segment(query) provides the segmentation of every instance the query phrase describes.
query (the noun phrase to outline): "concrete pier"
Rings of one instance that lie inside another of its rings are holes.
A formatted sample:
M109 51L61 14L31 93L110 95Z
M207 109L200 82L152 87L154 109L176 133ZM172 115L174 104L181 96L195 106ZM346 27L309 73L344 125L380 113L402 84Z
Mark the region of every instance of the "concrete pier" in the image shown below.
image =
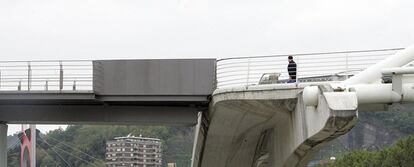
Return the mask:
M208 115L210 123L202 156L194 161L193 166L197 166L208 167L212 166L219 167L278 167L305 166L308 161L323 144L347 132L355 125L357 117L357 102L355 93L351 92L334 92L330 86L326 85L317 86L319 90L317 106L311 107L305 106L302 99L302 89L305 85L287 84L285 85L261 86L262 85L228 90L216 90L213 95L213 98Z
M8 125L4 123L0 122L0 166L3 167L7 167L7 135Z

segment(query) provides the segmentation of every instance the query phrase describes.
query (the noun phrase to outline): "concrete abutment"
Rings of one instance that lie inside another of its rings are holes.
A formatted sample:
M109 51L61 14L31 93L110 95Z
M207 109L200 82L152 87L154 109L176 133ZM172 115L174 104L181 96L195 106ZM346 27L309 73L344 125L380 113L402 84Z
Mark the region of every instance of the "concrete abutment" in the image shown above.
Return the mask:
M235 90L226 90L216 91L213 95L213 99L208 115L210 123L202 156L198 160L201 167L280 167L303 166L311 159L316 151L325 143L345 133L351 129L356 122L357 116L357 104L356 97L354 92L334 92L330 86L319 86L318 102L316 106L309 107L304 105L302 98L302 89L298 87L292 87L277 85L280 87L275 88L255 89L250 88ZM194 167L198 165L193 164Z

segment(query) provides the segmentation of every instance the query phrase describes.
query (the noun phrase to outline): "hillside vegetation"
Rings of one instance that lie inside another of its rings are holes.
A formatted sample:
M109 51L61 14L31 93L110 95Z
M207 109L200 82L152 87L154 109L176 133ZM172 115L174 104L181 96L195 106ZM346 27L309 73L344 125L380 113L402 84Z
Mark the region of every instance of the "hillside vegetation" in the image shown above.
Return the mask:
M165 167L167 162L173 162L177 163L178 167L190 167L193 141L193 129L182 127L146 126L109 126L87 125L73 125L63 129L58 129L45 134L40 134L37 143L37 166L45 167L43 166L100 167L104 166L105 147L106 141L111 140L115 137L124 136L130 134L137 136L160 138L163 143L163 162ZM359 114L359 120L357 124L349 133L334 140L326 145L315 157L314 162L325 161L332 156L338 157L338 160L329 166L405 166L413 166L414 148L414 105L405 105L403 110L395 112L365 112ZM19 136L15 135L8 138L8 163L10 167L16 167L20 166L19 161L20 155L20 149L16 143ZM397 140L410 136L403 140L397 142Z
M169 127L159 126L155 127L151 126L108 126L86 125L75 125L69 126L64 130L58 129L45 134L39 134L40 138L37 141L37 166L60 166L64 167L68 166L77 167L100 167L105 166L104 161L106 149L106 141L111 140L115 137L124 136L131 134L135 136L141 135L145 137L161 138L163 145L163 163L165 167L167 162L174 162L181 167L189 167L191 162L191 155L193 140L193 132L192 128L180 127ZM8 157L8 163L10 167L19 167L20 151L19 144L9 150ZM17 139L16 134L13 140Z
M324 165L320 165L326 167L414 167L414 134L404 139L400 140L392 146L385 148L379 151L363 151L363 150L351 152L343 156L336 161L330 164Z
M413 148L414 150L414 136L414 104L403 104L399 111L371 112L363 112L359 114L359 119L357 125L349 132L345 135L338 138L329 143L326 144L312 162L326 162L331 157L339 157L339 160L329 166L339 166L337 167L347 166L413 166L412 161L414 157ZM400 140L405 137L407 139Z

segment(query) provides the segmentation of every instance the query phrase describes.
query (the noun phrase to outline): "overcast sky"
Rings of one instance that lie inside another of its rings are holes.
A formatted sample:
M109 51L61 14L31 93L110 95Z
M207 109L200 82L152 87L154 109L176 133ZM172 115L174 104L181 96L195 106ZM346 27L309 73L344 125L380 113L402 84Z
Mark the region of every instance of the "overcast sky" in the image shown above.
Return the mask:
M0 60L82 59L157 58L191 58L208 57L221 58L226 57L316 52L405 47L414 43L414 24L412 17L414 13L414 1L410 0L0 0Z

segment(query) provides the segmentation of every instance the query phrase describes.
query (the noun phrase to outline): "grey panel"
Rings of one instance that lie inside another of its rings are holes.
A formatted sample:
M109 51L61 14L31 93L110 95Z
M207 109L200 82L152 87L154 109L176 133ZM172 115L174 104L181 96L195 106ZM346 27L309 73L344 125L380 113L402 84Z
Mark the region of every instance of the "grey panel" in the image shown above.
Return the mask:
M96 94L101 95L211 95L214 87L216 59L165 59L163 60L102 60L94 61L94 90Z

